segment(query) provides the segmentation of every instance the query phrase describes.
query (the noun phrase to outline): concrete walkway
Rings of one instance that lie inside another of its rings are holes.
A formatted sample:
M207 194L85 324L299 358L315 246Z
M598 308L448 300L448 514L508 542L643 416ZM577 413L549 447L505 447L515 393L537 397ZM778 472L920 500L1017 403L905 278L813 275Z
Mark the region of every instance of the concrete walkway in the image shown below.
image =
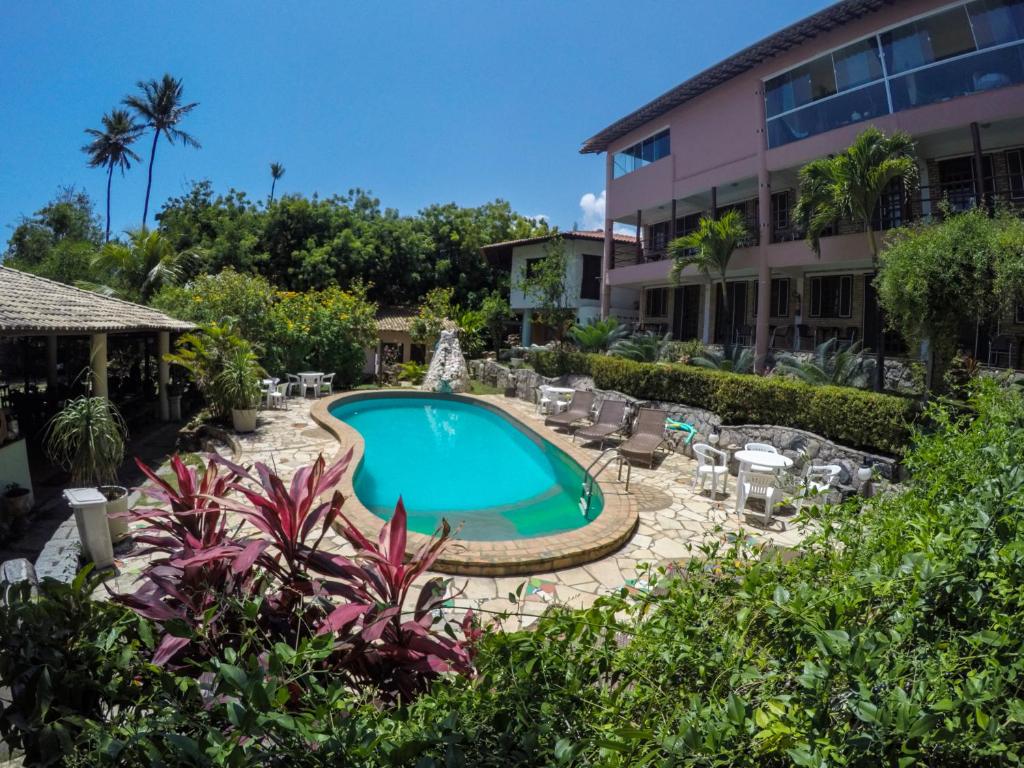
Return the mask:
M588 564L555 572L513 577L452 577L458 596L450 603L454 615L469 607L486 617L512 612L502 625L510 629L530 624L552 602L577 607L590 606L598 596L625 588L643 589L646 568L671 565L689 558L702 544L716 540L728 545L740 536L751 545L767 541L783 547L796 547L803 536L790 521L776 522L771 532L758 527L759 514L741 522L733 510L735 478L730 478L728 497L714 502L707 493L697 494L691 488L695 461L673 453L652 469L634 468L629 490L637 497L641 523L631 541L614 554ZM340 450L336 440L309 418L309 402L298 398L290 400L288 410L261 411L256 433L239 436L243 463L265 462L289 480L296 469L315 460L321 452L329 461ZM543 426L543 419L528 402L504 400L520 417L556 444L569 438ZM116 588L130 590L145 560L129 556L122 560ZM348 554L352 551L340 536L326 537L323 548ZM522 600L515 605L507 597L523 584ZM602 482L614 482L615 473L611 469L602 476ZM583 449L595 457L600 453L595 447Z

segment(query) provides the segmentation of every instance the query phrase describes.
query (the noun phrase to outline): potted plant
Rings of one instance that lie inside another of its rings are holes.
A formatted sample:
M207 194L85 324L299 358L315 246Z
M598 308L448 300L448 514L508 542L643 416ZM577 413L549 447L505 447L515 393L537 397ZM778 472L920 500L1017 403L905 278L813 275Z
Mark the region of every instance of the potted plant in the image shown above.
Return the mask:
M14 526L29 514L32 504L32 496L30 490L21 486L16 481L6 486L0 505L8 526Z
M223 369L217 376L214 383L215 395L224 410L231 410L234 431L242 433L255 431L257 410L261 396L260 383L264 373L255 355L250 349L240 348L231 353L225 361Z
M64 409L53 417L48 426L45 440L47 452L52 461L69 472L73 486L96 486L107 499L107 518L111 540L117 542L127 534L127 489L116 484L118 469L124 458L127 429L123 418L115 406L103 397L82 396L68 402Z

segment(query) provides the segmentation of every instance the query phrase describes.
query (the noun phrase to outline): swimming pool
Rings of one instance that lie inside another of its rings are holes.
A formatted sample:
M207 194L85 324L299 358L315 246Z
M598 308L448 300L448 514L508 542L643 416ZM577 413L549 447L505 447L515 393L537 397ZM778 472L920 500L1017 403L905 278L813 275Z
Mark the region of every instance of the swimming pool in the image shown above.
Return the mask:
M579 509L579 495L584 476L582 467L559 448L521 426L501 412L464 398L412 396L397 393L342 399L328 407L331 415L358 431L365 443L363 458L353 478L353 489L361 504L383 520L389 518L400 495L408 512L409 530L430 535L445 517L454 528L460 526L459 539L473 541L529 539L572 531L588 525L601 515L605 501L598 485L585 518Z

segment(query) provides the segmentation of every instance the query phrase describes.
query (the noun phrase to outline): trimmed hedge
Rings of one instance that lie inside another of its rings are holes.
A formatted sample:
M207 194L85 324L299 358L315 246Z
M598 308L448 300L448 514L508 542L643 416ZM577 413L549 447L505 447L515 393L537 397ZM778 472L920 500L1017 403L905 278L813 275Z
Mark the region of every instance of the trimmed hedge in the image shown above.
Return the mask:
M674 402L699 407L716 413L725 424L769 424L807 430L849 447L892 455L901 454L909 441L911 425L918 411L914 400L846 387L814 386L782 377L762 377L709 370L684 365L640 363L616 357L591 355L587 367L598 389L615 390L639 399Z
M590 357L601 357L597 355L590 355L576 351L563 349L531 351L527 357L535 371L543 376L553 378L568 374L575 374L590 375Z

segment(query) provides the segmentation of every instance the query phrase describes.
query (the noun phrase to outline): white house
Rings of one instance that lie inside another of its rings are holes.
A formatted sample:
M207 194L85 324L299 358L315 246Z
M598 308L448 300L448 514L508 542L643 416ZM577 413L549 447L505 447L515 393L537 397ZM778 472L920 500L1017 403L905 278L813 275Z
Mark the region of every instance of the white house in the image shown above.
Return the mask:
M602 251L605 235L602 230L576 231L560 233L567 254L565 306L576 310L577 321L581 323L600 318L601 310ZM492 264L510 271L510 306L522 323L521 339L524 346L548 341L548 329L533 323L532 313L539 303L536 298L526 295L521 288L521 281L531 264L545 257L548 244L556 235L544 236L492 244L481 249ZM638 319L639 291L634 288L613 287L610 299L610 315L630 324ZM613 240L626 246L636 244L635 236L615 234Z

